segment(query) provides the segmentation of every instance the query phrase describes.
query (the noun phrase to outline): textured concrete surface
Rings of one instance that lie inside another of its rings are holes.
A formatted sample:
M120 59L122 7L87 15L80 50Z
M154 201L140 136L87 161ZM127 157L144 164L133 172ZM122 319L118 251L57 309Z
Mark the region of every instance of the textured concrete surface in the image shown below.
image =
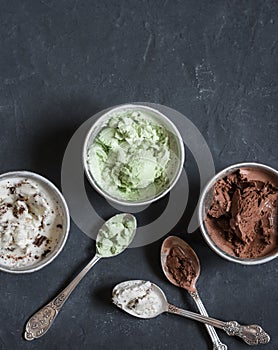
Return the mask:
M0 66L0 171L27 169L41 173L60 186L61 161L67 144L78 126L96 112L116 104L134 101L147 101L167 105L186 115L199 129L209 145L217 171L234 162L257 161L278 168L277 149L278 130L277 119L277 3L273 1L79 1L66 0L15 1L5 0L1 2L0 21L0 41L1 45ZM116 283L127 279L140 278L153 280L164 289L170 301L184 308L196 309L187 294L168 283L161 272L159 254L162 239L146 247L130 249L113 260L100 261L78 287L66 304L49 333L38 340L28 343L22 337L25 322L36 310L57 294L94 253L94 243L72 223L70 237L61 255L46 268L33 274L16 276L0 272L0 350L45 349L189 349L213 349L203 326L192 321L165 314L154 320L135 319L115 308L111 303L111 290ZM239 266L219 258L206 246L198 230L190 235L186 233L187 223L198 198L198 179L195 162L188 151L185 167L188 174L190 187L190 206L171 234L180 234L194 247L201 260L202 272L198 284L200 294L210 315L225 320L237 320L242 323L258 323L268 331L272 338L271 344L257 347L257 349L278 349L278 336L277 261L254 267ZM218 331L220 339L232 349L248 349L244 342ZM151 215L158 216L166 201L160 202L141 219L149 221ZM111 211L106 208L105 217Z

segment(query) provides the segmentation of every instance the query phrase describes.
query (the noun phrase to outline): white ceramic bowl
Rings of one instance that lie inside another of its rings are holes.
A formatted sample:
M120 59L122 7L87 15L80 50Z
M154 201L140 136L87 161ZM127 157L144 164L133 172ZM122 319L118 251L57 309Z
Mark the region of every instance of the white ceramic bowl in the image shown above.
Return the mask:
M270 261L278 256L278 248L273 252L268 255L262 257L249 259L236 257L225 252L214 242L210 236L205 224L204 220L211 205L212 200L213 196L213 189L215 184L219 179L223 178L241 168L252 168L257 169L266 173L277 179L278 184L278 171L270 167L263 164L255 163L247 163L240 163L232 165L224 169L217 174L211 179L202 192L199 203L198 213L198 217L201 230L203 236L210 248L223 258L230 261L241 264L246 265L255 265L264 263Z
M46 266L54 260L59 254L62 250L66 242L69 233L70 225L70 217L68 207L64 198L61 193L54 184L47 179L42 176L32 172L26 171L15 171L6 173L0 175L0 180L7 180L16 178L20 178L24 179L31 180L44 188L55 200L59 206L60 210L61 210L63 223L60 235L54 249L50 252L42 259L29 265L20 267L11 267L4 265L0 265L0 270L11 273L19 274L20 273L28 273L36 271L41 269Z
M183 140L176 126L163 114L157 110L147 106L143 105L124 104L110 109L110 110L102 115L91 127L85 139L83 150L83 164L86 175L90 183L96 191L109 200L120 205L131 206L147 205L165 196L176 184L181 174L184 162L185 154ZM130 201L115 197L100 187L89 170L88 161L88 151L94 140L99 133L106 125L111 116L119 112L127 110L141 111L151 115L152 118L158 123L165 127L167 131L173 135L177 146L177 163L175 166L174 173L167 186L161 192L147 198L144 198L137 201Z

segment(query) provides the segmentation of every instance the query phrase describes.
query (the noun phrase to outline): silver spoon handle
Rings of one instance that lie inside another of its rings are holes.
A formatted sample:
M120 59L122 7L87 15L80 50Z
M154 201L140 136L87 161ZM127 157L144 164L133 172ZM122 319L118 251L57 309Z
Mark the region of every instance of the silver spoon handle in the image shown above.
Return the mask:
M62 292L61 292L51 301L34 314L28 321L25 328L25 332L24 336L26 340L32 340L40 337L46 333L52 325L59 312L66 301L72 292L82 279L87 273L96 263L100 258L99 256L95 255L94 257L83 269Z
M205 316L189 311L181 309L173 305L168 304L168 312L189 318L221 329L225 331L229 336L238 336L244 340L248 345L266 344L270 341L270 337L259 325L241 325L235 321L224 322L210 317Z
M227 345L223 344L220 340L213 326L206 324L205 325L207 330L212 341L213 345L213 350L226 350L228 349ZM201 315L208 316L208 314L201 300L197 291L193 292L189 292L196 304Z

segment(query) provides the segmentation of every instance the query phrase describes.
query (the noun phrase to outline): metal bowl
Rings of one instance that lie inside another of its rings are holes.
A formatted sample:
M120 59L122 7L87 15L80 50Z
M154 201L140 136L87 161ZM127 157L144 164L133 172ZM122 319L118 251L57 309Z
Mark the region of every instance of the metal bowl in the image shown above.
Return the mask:
M153 202L156 201L166 195L176 184L181 174L184 162L185 154L183 140L176 126L163 114L157 110L142 104L125 104L110 109L110 110L102 115L91 127L85 139L83 150L83 164L86 175L90 183L96 191L108 200L117 204L128 206L133 206L148 205ZM130 201L120 198L118 198L112 195L99 186L95 180L89 169L88 162L88 152L89 148L100 131L105 127L107 122L116 112L125 111L128 110L143 111L151 115L153 119L166 128L169 133L174 136L177 148L177 162L174 174L170 180L168 186L163 191L148 198L144 198L137 201Z
M66 242L69 233L70 225L70 217L68 207L66 202L63 196L56 186L47 179L42 176L32 172L26 171L14 171L6 173L0 175L0 180L7 180L16 178L20 178L24 179L31 180L36 183L43 187L55 200L59 206L61 210L63 221L63 227L58 241L54 249L50 252L47 255L37 262L32 263L32 264L20 267L10 267L5 265L0 265L0 270L7 272L16 274L29 273L39 270L46 266L54 260L59 254L62 250Z
M270 261L278 256L278 248L273 252L268 255L262 257L256 258L241 258L231 255L224 251L214 242L210 236L205 224L204 220L211 205L212 200L213 196L213 189L215 184L219 179L223 178L241 168L250 168L257 169L268 174L277 179L278 184L278 171L266 165L257 163L252 163L246 162L232 165L228 167L221 171L212 178L206 186L202 192L199 203L198 214L199 223L203 237L210 248L223 258L230 261L241 264L246 265L255 265L264 263Z

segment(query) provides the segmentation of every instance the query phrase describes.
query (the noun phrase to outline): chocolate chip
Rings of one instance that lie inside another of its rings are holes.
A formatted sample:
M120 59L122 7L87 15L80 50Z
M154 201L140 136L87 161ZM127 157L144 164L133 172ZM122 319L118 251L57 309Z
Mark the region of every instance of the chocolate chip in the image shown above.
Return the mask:
M18 211L16 207L14 207L13 210L13 216L16 218L18 218Z
M14 194L16 190L15 186L13 186L9 188L11 194Z
M25 210L26 209L22 206L21 206L18 211L19 214L22 214Z
M39 228L41 230L45 228L45 225L43 219L41 220L41 224Z
M46 249L41 256L44 257L49 253L52 251L50 249Z
M47 238L44 236L37 235L33 243L35 246L40 247L41 245Z

